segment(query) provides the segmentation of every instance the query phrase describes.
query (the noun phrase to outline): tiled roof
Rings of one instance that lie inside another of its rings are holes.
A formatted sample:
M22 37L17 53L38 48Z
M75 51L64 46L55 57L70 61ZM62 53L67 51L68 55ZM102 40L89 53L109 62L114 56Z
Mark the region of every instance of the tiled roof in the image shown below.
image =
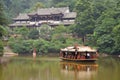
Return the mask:
M38 11L34 11L32 12L27 14L25 13L21 13L15 18L12 19L15 20L29 20L30 18L30 14L31 16L34 15L45 15L58 14L62 13L63 14L63 18L76 18L76 14L77 16L76 12L70 12L68 7L64 7L60 8L43 8L36 10Z
M21 13L15 18L12 19L17 20L28 20L29 18L29 16L25 13Z
M52 7L54 8L45 8L39 9L36 11L30 13L27 15L36 15L34 14L43 15L49 15L54 14L65 13L69 12L69 8L68 7L56 8Z
M76 12L71 12L69 13L65 13L63 17L64 18L76 18L77 14Z
M78 52L97 52L97 50L92 48L88 46L78 46L77 49ZM76 49L73 47L75 46L72 46L68 47L60 50L63 51L74 51L75 53Z

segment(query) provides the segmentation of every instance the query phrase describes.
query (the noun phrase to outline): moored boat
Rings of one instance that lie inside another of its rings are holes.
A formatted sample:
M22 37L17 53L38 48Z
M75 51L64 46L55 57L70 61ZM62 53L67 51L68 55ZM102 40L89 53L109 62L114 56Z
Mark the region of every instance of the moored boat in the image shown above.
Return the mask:
M97 60L98 60L98 55L97 50L90 48L92 47L84 46L70 46L72 47L67 47L63 49L60 50L60 57L62 60L69 61L82 62L80 61L93 62Z

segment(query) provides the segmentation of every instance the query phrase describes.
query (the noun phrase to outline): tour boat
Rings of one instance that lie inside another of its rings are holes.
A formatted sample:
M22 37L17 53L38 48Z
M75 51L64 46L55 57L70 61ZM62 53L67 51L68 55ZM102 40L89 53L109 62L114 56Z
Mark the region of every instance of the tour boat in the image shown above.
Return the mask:
M96 49L92 49L91 47L87 46L70 46L72 47L67 47L63 49L60 50L60 57L62 60L69 61L82 62L80 61L92 62L96 62L94 61L98 60L98 54Z

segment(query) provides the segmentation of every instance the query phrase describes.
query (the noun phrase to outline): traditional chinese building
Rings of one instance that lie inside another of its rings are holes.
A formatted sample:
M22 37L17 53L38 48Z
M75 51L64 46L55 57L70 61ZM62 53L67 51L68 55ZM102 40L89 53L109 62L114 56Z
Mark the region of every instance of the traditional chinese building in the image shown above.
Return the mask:
M68 26L72 24L74 24L76 16L77 15L76 12L70 12L69 7L54 8L54 7L52 8L42 8L37 10L30 13L22 13L21 15L21 13L15 18L13 18L13 20L14 22L8 26L12 27L10 28L25 26L30 28L31 27L39 27L43 24L46 24L52 27L60 25Z

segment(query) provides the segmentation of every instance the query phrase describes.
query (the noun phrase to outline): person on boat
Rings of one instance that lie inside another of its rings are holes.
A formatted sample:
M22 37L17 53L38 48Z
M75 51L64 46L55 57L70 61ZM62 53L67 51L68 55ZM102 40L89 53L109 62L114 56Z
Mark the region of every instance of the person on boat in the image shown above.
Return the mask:
M65 58L69 57L68 56L66 51L65 54Z
M89 59L90 58L90 54L88 52L87 54L87 59Z

